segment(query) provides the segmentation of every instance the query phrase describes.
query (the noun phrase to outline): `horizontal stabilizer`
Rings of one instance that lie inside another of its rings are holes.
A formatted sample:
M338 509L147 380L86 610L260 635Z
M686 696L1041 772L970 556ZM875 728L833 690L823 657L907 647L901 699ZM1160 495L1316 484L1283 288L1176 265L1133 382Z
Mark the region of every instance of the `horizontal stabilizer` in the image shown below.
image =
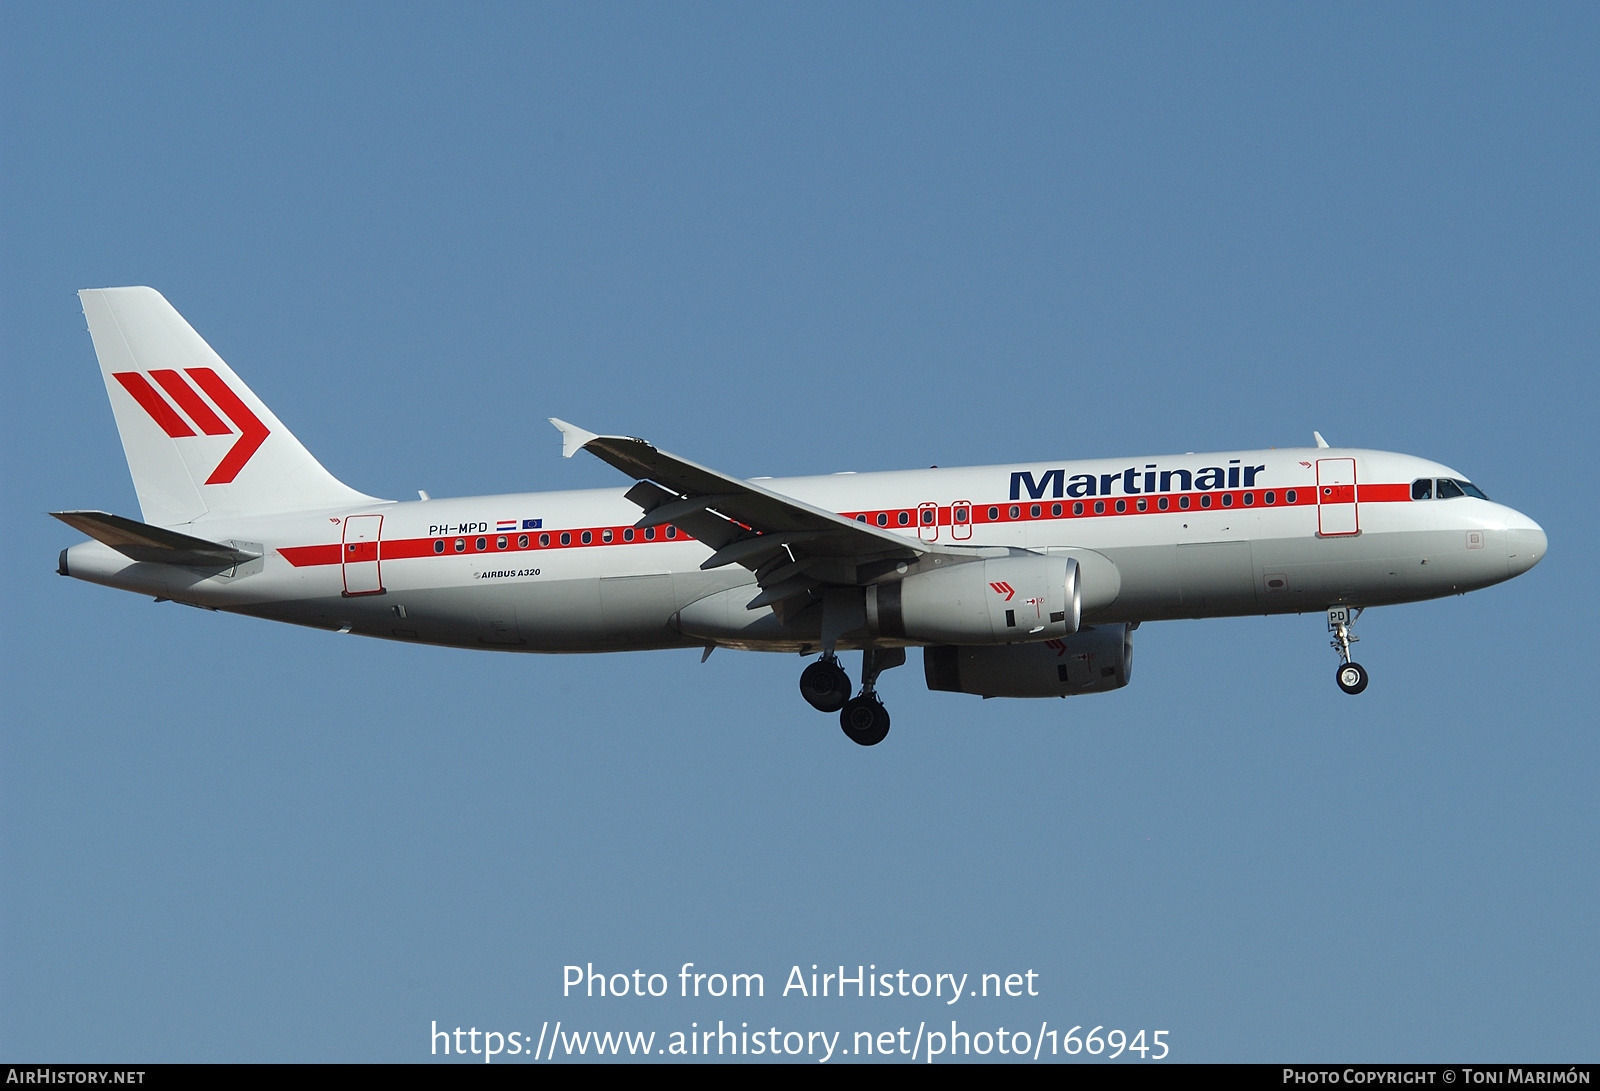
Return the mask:
M136 561L201 567L232 566L256 559L257 554L100 511L50 512L54 517Z

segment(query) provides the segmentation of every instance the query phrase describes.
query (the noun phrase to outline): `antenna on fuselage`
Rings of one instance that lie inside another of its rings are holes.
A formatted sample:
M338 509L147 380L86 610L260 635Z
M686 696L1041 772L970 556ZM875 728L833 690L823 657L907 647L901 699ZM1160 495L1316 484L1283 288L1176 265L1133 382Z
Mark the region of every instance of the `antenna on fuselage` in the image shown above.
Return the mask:
M1312 431L1317 448L1329 448L1330 445L1328 444L1319 431Z

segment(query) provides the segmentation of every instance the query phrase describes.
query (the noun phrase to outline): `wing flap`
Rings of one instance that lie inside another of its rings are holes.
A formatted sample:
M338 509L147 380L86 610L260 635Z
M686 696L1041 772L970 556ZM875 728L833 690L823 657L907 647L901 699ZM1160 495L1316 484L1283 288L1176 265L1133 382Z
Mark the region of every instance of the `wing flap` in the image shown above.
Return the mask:
M583 449L637 480L654 484L659 491L630 490L627 497L646 511L641 527L673 521L719 551L711 560L719 564L753 561L772 552L758 545L742 546L745 541L769 535L787 535L786 543L804 542L805 554L863 561L891 558L911 559L930 550L924 543L837 514L662 451L642 439L598 435L552 417L552 422L563 435L566 457ZM720 542L695 530L686 519L716 518L727 529Z

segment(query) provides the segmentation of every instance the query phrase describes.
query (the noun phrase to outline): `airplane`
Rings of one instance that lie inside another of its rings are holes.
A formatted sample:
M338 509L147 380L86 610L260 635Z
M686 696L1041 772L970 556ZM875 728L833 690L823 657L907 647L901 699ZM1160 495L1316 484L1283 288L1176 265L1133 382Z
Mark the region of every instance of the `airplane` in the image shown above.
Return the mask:
M59 553L59 574L188 605L384 639L493 650L554 653L721 647L814 655L799 677L803 699L822 713L838 712L845 736L863 746L882 742L891 723L876 682L920 646L928 688L988 697L1061 697L1118 690L1131 680L1133 631L1148 621L1326 611L1340 689L1359 695L1370 676L1351 656L1354 622L1364 608L1461 594L1521 575L1543 558L1548 538L1532 519L1490 499L1463 474L1430 460L1374 450L1316 447L742 480L663 451L642 439L593 433L552 417L567 458L585 450L632 479L630 487L395 502L358 493L328 472L160 294L145 286L82 290L79 294L141 508L142 521L91 509L50 513L90 538ZM838 656L846 649L863 653L857 694Z

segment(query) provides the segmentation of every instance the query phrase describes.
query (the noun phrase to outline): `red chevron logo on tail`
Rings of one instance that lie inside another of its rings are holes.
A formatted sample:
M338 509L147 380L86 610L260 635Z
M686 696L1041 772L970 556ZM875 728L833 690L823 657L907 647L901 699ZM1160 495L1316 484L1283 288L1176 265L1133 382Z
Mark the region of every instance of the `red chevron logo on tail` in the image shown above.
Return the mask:
M196 429L208 436L239 434L239 439L214 468L204 484L231 484L271 432L214 370L202 367L185 369L188 379L174 369L150 371L150 376L172 400L168 402L141 372L114 372L114 377L157 424L173 439L196 436ZM210 405L200 395L201 391L211 399Z

